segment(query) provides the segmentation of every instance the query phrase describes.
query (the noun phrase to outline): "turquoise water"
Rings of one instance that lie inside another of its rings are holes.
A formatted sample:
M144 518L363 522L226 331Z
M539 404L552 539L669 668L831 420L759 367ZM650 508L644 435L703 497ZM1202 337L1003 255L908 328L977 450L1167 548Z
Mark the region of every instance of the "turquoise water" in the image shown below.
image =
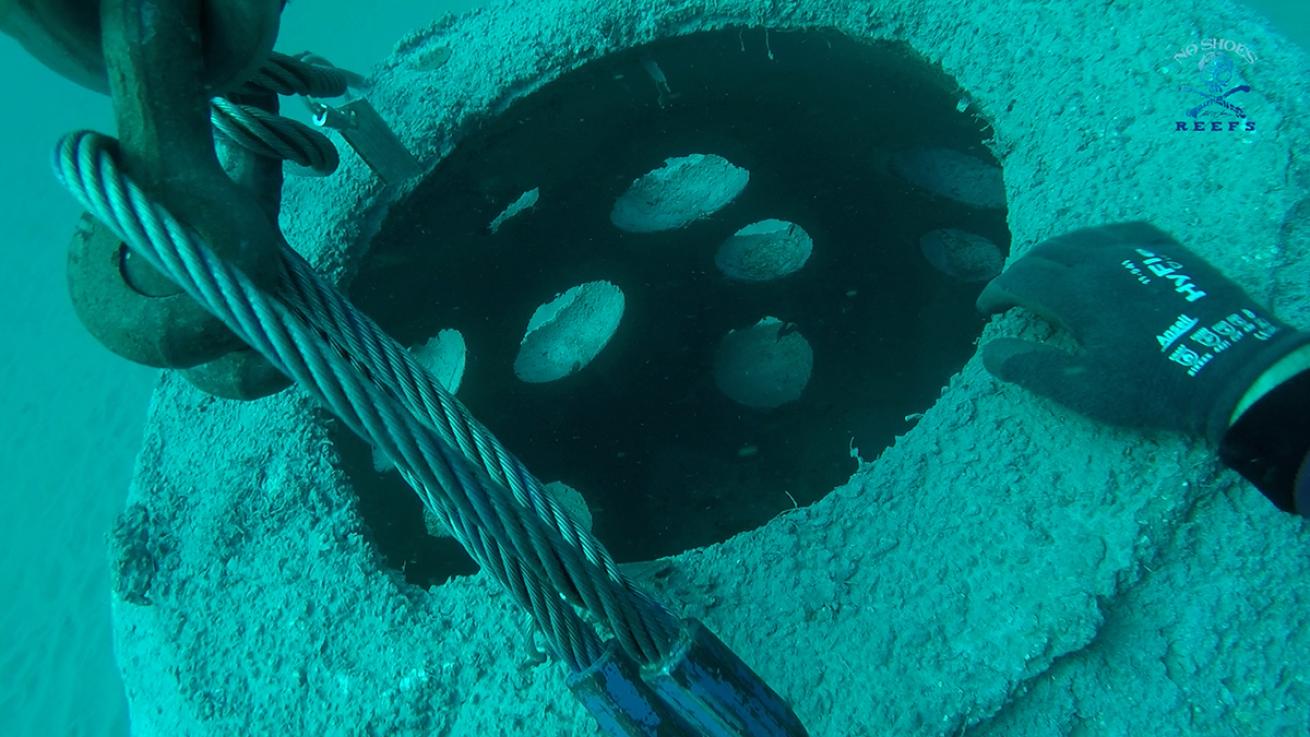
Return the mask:
M12 100L22 100L23 113L7 116L5 172L13 191L0 205L11 238L1 274L9 347L0 382L0 417L9 436L0 453L7 513L3 516L0 584L11 594L0 625L0 662L9 674L0 688L0 732L17 735L120 735L129 733L126 702L112 652L106 537L124 502L156 372L120 361L87 337L70 310L64 284L63 248L78 209L49 177L47 153L57 135L78 128L111 128L107 102L72 86L32 62L8 38L0 43ZM1074 656L1051 672L1087 703L1101 706L1111 726L1133 723L1090 693L1131 691L1135 669L1154 671L1183 664L1197 669L1219 656L1238 658L1242 649L1234 644L1182 639L1188 649L1169 660L1168 649L1123 610L1170 607L1169 589L1145 587L1124 595L1123 608L1109 608L1103 632L1123 635L1102 655L1123 672L1081 679L1068 674L1079 669L1102 673ZM364 69L387 53L397 35L430 21L435 10L427 3L393 4L391 12L361 11L346 3L335 7L298 0L289 9L282 36L284 49L312 48L344 66ZM1260 696L1269 674L1233 668L1225 694L1238 706L1214 712L1214 692L1206 692L1206 704L1190 704L1185 680L1166 707L1145 699L1131 702L1143 708L1178 710L1176 724L1195 734L1294 734L1296 728L1240 720L1285 710L1304 712L1306 691L1294 666L1278 678L1276 688ZM879 427L868 430L870 441L837 446L836 460L826 457L804 468L822 468L808 488L799 480L794 500L805 505L842 480L826 472L829 466L847 474L855 465L851 452L872 460L897 432ZM983 731L1076 734L1112 733L1113 728L1042 722L1051 714L1027 703L976 728ZM1252 3L1272 18L1282 33L1306 46L1310 21L1302 3ZM933 724L938 714L902 715L904 729L927 734L954 732L971 722L966 714L950 714L949 724ZM754 507L739 504L740 527L751 527L792 506L778 493ZM521 677L562 703L567 698L557 673L530 672ZM934 380L925 396L892 413L904 417L924 410L948 374ZM1187 610L1172 633L1205 630L1205 612ZM1204 525L1183 528L1179 535L1205 539L1211 552L1223 546ZM512 682L495 682L478 696L489 699L516 691ZM1253 522L1240 551L1256 559L1264 552L1250 542L1261 528ZM748 459L761 451L757 444L733 441L729 450ZM1029 686L1052 703L1068 697L1035 680ZM720 539L720 529L698 529L691 537L694 545ZM868 664L841 664L835 656L814 667L843 671ZM857 680L851 698L862 703L877 697ZM919 689L969 689L970 683L922 683ZM521 641L478 644L516 653ZM640 542L634 533L613 537L616 547ZM1263 634L1262 649L1279 639L1278 625ZM694 584L673 592L698 602ZM965 642L970 639L949 622L941 626ZM502 407L500 426L509 428L513 413ZM1172 568L1165 576L1205 575ZM1036 535L1028 543L1037 551L1046 542ZM401 562L412 552L387 550ZM1140 663L1133 643L1149 651ZM669 475L691 460L674 460ZM820 619L834 615L817 609L811 616ZM879 725L893 722L876 710ZM913 642L894 652L914 652ZM504 734L531 733L506 727ZM1188 722L1187 709L1201 715ZM850 722L824 721L835 728ZM1217 713L1223 721L1203 721ZM1172 36L1159 44L1176 45Z

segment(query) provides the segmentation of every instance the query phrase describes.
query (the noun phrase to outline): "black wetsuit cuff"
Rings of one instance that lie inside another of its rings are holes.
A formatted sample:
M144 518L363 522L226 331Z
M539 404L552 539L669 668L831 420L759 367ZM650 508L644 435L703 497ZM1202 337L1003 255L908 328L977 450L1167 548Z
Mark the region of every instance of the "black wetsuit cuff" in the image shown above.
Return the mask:
M1235 470L1257 487L1280 509L1310 517L1310 489L1300 488L1310 483L1310 470L1304 469L1310 449L1310 370L1296 375L1269 392L1249 408L1224 434L1219 445L1219 454L1224 463Z

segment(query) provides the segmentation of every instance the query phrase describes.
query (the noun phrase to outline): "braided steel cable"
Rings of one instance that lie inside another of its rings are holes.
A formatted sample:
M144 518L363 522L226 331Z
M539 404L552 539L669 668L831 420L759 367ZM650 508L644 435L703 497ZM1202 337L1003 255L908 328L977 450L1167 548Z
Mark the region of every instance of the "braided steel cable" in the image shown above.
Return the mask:
M513 494L514 501L553 528L570 548L559 558L566 571L552 573L552 578L571 599L603 617L628 654L642 662L653 662L668 652L677 629L673 616L624 577L605 547L562 509L524 464L515 456L399 344L323 279L292 248L282 249L286 283L281 297L294 309L338 346L340 352L362 361L371 376L448 443L455 446ZM597 575L603 577L605 585L591 586Z
M499 580L548 633L555 651L575 671L599 658L604 651L597 635L546 581L537 561L502 546L501 541L560 539L558 534L531 515L517 514L508 492L404 408L286 305L256 288L244 274L219 258L190 230L153 202L120 171L112 155L113 140L90 131L64 136L56 150L56 175L87 209L106 223L121 239L227 324L234 332L335 413L342 421L393 459L428 507L447 523L475 560Z
M560 562L564 568L548 567L552 582L574 602L602 615L631 656L650 663L668 651L676 628L670 614L624 578L604 547L560 508L525 467L512 455L455 399L416 364L411 355L323 280L291 248L282 248L285 271L290 278L289 291L283 294L309 324L315 325L323 336L337 343L341 354L364 359L364 368L412 412L440 434L444 441L456 446L514 494L514 500L554 528L570 547L581 550L583 561L568 555ZM266 87L284 94L340 94L352 76L321 59L307 54L298 59L275 53L261 72ZM606 586L578 586L575 582L589 583L587 566L598 568ZM240 125L228 136L244 143ZM237 122L235 113L224 123Z
M211 123L227 138L261 156L288 160L322 174L330 174L339 165L339 156L335 147L325 135L306 125L250 105L238 104L224 97L216 97L211 100ZM237 92L244 93L269 93L318 97L335 97L345 94L350 85L363 84L363 79L359 75L337 68L319 57L303 54L304 59L273 52L263 65Z
M532 540L553 584L572 601L603 617L627 654L643 662L653 662L668 652L677 629L672 615L624 577L603 545L565 513L519 460L510 453L402 347L322 279L289 247L280 248L290 288L281 296L311 325L336 345L339 353L358 362L415 416L426 419L427 425L512 492L515 502L556 530L570 550L562 557L550 554L548 540ZM337 164L336 150L322 134L265 111L214 98L212 120L224 135L262 155L287 158L323 171L296 154L322 139L323 156L331 155L331 168ZM341 94L360 78L306 53L299 58L274 53L247 86L288 94L332 96Z
M211 122L218 131L234 142L260 156L289 160L322 174L330 174L340 164L337 149L325 135L299 122L247 105L240 105L222 97L211 99Z
M299 58L280 53L273 52L261 68L243 85L248 89L271 91L283 96L302 95L312 97L335 97L345 94L349 86L362 84L363 78L358 75L333 66L320 57L304 54Z
M501 581L554 639L569 642L569 662L584 662L595 653L595 632L583 627L557 592L572 593L606 622L626 652L649 663L666 655L676 628L669 613L621 577L600 542L579 530L529 473L450 397L414 362L408 354L360 314L356 321L356 353L349 340L323 338L334 333L333 322L304 316L318 314L298 293L307 292L339 312L354 312L342 296L323 282L286 246L292 296L288 305L251 290L247 282L201 290L207 283L195 270L224 266L207 279L235 279L230 268L207 252L183 262L157 264L163 271L186 276L178 281L282 369L310 387L350 425L406 469L406 479L477 560ZM149 203L117 172L102 136L82 134L65 138L59 157L60 177L91 210L107 220L133 247L200 249L189 232ZM260 323L252 323L249 304L258 305L265 320L274 319L300 329L295 343L269 343ZM324 384L322 370L296 373L310 351L321 362L331 360L353 371L346 381L335 375L335 384ZM471 442L498 460L497 474L473 465L462 454ZM430 428L418 418L430 414L435 425L439 406L458 424L456 433ZM508 471L523 484L514 496L498 482ZM359 403L374 403L385 410L379 417L360 410ZM437 463L432 474L422 475L420 462ZM415 401L427 401L427 410L415 415ZM575 545L568 544L560 529L569 531ZM605 576L601 560L608 563L613 576ZM434 495L436 488L447 490L448 499ZM498 544L508 540L515 555ZM442 453L434 462L431 445ZM545 579L555 587L544 591Z

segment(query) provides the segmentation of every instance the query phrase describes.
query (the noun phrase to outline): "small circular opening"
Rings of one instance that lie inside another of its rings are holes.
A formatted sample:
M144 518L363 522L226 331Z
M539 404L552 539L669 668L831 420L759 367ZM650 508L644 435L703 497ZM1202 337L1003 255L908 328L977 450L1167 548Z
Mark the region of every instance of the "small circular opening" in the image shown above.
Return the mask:
M713 543L816 500L852 475L859 454L868 460L906 431L973 351L982 322L972 303L1010 246L998 166L982 142L988 127L968 110L967 95L904 44L869 45L829 31L782 32L737 28L671 39L614 54L569 73L479 123L412 193L392 208L351 288L352 299L404 344L417 347L447 328L459 330L468 349L459 398L544 482L560 481L578 491L594 521L594 531L619 560L646 560ZM473 568L454 542L427 534L418 499L394 472L377 471L364 444L343 431L336 439L381 554L411 581L424 586ZM623 293L622 316L601 349L553 381L528 382L515 375L516 358L533 312L567 290L594 281L613 285ZM617 228L615 205L641 178L680 156L719 157L749 174L744 188L677 228ZM752 368L776 353L762 335L785 347L802 335L810 353L808 375L773 393L757 407L723 390L724 373L768 385ZM782 265L769 272L745 237L776 236ZM747 347L716 373L724 343Z

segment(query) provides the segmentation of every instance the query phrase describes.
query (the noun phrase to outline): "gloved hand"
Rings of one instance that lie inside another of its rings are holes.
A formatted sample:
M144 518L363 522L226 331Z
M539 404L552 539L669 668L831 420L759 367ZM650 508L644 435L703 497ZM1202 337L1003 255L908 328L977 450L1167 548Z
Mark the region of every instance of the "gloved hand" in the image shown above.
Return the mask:
M1173 430L1201 435L1220 447L1240 414L1253 405L1277 393L1271 389L1310 376L1310 335L1292 329L1253 301L1240 287L1154 226L1137 221L1080 230L1040 243L987 285L976 304L984 314L1022 306L1067 329L1083 349L1075 354L1042 344L1011 338L998 338L983 347L984 366L995 376L1048 397L1090 417L1115 425ZM1275 498L1281 508L1292 507L1290 486L1294 463ZM1292 440L1304 455L1310 436ZM1310 415L1310 405L1296 408L1302 415ZM1275 494L1253 479L1273 499Z

